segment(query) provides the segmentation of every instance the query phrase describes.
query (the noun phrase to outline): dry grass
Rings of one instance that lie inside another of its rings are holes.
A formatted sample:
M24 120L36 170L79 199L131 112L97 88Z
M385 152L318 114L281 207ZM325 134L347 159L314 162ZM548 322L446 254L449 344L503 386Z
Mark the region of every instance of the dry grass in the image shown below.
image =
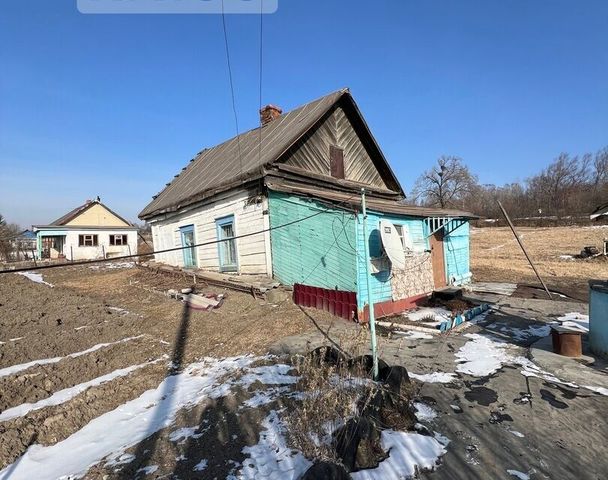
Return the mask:
M608 236L608 227L590 227L573 226L569 227L545 227L541 228L519 227L517 229L529 253L547 284L551 287L562 290L571 295L583 299L587 297L587 281L591 278L608 278L608 262L605 258L581 259L559 258L565 255L576 255L586 246L593 245L600 248L604 238ZM534 274L509 228L501 227L498 228L471 228L471 269L475 281L491 281L538 284Z
M295 403L285 420L289 428L289 441L292 447L301 451L308 458L321 461L340 462L332 441L332 434L349 419L358 416L377 390L376 384L369 380L369 375L361 365L349 365L345 357L343 362L324 362L322 349L321 355L301 357L294 364L299 379L297 390L303 393L299 401ZM368 335L356 333L351 336L343 336L339 341L341 348L355 357L367 351Z

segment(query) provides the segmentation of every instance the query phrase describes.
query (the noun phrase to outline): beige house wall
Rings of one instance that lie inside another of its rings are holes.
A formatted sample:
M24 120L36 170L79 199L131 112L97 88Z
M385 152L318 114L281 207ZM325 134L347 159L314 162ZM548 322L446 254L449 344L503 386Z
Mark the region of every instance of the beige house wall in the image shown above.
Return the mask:
M115 227L125 227L130 225L122 220L102 206L97 203L66 224L69 226L92 226Z

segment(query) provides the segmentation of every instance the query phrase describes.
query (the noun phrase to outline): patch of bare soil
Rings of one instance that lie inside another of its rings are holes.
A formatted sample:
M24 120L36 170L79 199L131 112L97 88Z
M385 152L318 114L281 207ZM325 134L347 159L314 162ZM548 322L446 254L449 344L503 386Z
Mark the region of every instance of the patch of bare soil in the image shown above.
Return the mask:
M0 370L38 360L54 360L0 376L0 413L17 406L49 399L53 394L128 367L139 366L134 372L89 387L66 402L33 410L26 414L0 422L0 469L12 462L33 443L48 445L66 438L95 418L156 387L166 376L170 365L185 365L207 356L222 357L244 354L265 354L270 346L282 337L299 334L315 328L302 311L289 300L273 305L246 294L193 283L188 276L174 277L138 268L113 269L78 267L67 267L42 271L45 281L54 284L52 288L16 274L0 275L0 342ZM190 310L183 303L165 296L166 289L192 287L202 293L224 293L226 299L221 308L208 312ZM319 313L314 316L322 322L330 319L329 314Z
M604 238L608 236L608 226L569 226L567 227L546 227L542 228L524 227L517 228L527 250L549 288L563 293L572 298L584 301L588 298L588 280L592 278L608 278L608 260L604 257L596 257L584 259L575 258L585 246L601 247ZM505 227L491 228L471 228L471 269L475 281L522 283L535 285L539 283L509 228Z

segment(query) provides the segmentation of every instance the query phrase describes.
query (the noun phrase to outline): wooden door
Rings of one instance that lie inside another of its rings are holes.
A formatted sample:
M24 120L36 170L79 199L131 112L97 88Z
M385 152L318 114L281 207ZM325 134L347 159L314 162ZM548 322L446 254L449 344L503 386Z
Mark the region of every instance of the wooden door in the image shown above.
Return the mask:
M436 289L444 287L447 285L444 259L443 236L443 231L442 229L431 236L430 242L434 284Z

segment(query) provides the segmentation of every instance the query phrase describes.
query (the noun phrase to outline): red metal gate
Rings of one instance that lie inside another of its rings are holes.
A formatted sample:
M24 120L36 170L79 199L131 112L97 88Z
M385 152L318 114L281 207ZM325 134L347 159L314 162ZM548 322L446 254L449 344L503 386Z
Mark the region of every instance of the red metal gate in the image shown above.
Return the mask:
M332 314L348 320L355 320L357 309L356 293L352 292L326 289L322 288L298 284L294 284L293 299L296 304L306 307L312 307L330 312Z

